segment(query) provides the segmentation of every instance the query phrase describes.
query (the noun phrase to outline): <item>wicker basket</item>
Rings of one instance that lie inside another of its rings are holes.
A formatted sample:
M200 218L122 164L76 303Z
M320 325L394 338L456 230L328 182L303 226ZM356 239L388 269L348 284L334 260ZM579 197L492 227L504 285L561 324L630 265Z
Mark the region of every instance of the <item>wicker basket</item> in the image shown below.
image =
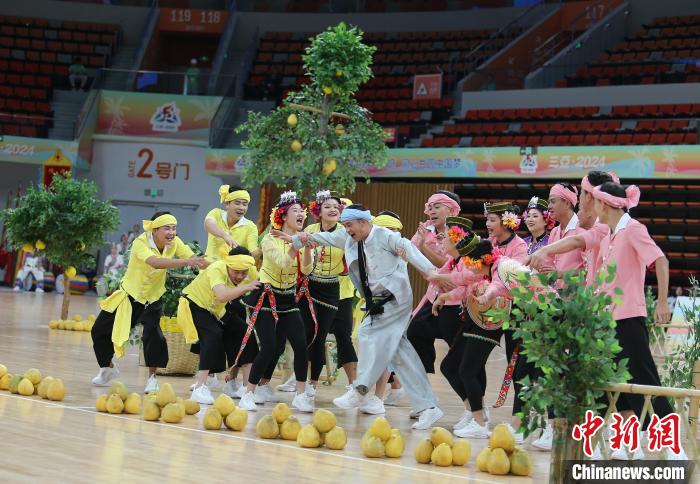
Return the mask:
M167 367L158 369L156 374L163 375L193 375L197 372L199 363L199 355L190 352L190 345L185 342L184 336L177 323L176 318L162 316L160 321L160 325L167 342L169 359ZM145 360L142 349L140 352L139 364L145 367Z

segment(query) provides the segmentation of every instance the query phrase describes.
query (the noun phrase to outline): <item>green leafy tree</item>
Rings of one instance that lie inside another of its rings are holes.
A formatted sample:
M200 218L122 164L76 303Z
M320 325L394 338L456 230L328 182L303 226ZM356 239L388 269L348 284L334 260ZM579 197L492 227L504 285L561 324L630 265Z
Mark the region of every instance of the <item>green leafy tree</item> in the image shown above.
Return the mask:
M667 386L685 388L696 388L694 378L700 371L700 339L698 335L700 331L700 287L696 278L691 276L690 281L691 288L688 295L691 299L691 304L682 308L684 319L688 326L688 333L680 343L674 347L673 352L665 356L664 371L661 381Z
M585 274L569 271L563 275L564 285L555 292L537 291L531 279L538 278L544 287L555 285L557 274L519 275L516 287L512 288L513 306L509 316L502 311L493 311L494 316L508 321L503 327L514 326L516 337L521 339L522 357L527 357L543 374L534 382L527 377L521 380L524 405L520 416L526 435L544 426L548 408L554 412L554 444L551 456L550 482L563 482L565 460L579 460L583 458L581 443L573 440L571 433L573 426L582 422L586 411L606 408L605 404L598 402L604 393L603 388L610 382L625 382L629 377L624 359L618 366L614 356L621 351L615 332L616 324L608 307L613 301L609 295L595 292L593 288L584 284ZM614 279L615 269L612 265L608 273L598 277L597 286L605 279L609 283Z
M16 248L32 246L41 249L49 262L64 268L65 287L61 318L67 319L70 299L69 280L76 267L84 266L89 267L94 265L94 259L90 257L87 251L91 248L105 244L104 233L116 230L119 224L119 210L107 201L101 201L97 196L97 188L93 181L81 180L73 180L69 174L65 176L55 176L49 189L37 189L30 187L25 195L21 197L18 207L0 212L0 217L4 220L8 241Z
M283 104L267 115L251 112L246 122L237 128L237 132L248 132L248 138L241 143L245 151L245 163L242 174L242 183L249 188L267 181L282 186L293 186L300 196L311 196L321 187L343 193L351 193L355 187L355 178L364 176L368 181L367 166L384 167L387 161L384 129L370 119L369 112L358 104L353 96L361 84L372 78L371 63L375 48L362 43L362 33L356 28L348 28L343 22L314 37L303 58L310 83L287 96Z

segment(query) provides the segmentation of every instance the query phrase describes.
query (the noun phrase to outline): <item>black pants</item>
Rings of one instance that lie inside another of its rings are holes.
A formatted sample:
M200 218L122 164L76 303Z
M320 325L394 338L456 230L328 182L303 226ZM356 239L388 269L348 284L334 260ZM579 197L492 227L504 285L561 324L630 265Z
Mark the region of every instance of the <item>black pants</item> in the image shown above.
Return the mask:
M304 323L306 332L306 341L310 343L308 347L308 360L310 363L310 380L317 381L319 378L326 361L325 343L332 323L335 317L336 309L325 306L321 304L314 303L314 309L318 325L318 330L314 339L314 333L315 325L311 315L309 305L307 300L304 298L299 301L299 307L302 319Z
M357 362L358 360L357 354L352 341L353 319L353 297L339 300L338 310L332 323L330 330L335 336L337 347L338 368L348 363Z
M657 368L650 351L648 334L644 317L636 317L616 321L616 332L618 341L623 350L615 356L618 362L624 358L628 358L628 369L631 376L629 383L643 385L662 386L660 380ZM618 410L633 410L637 416L640 416L644 403L644 395L622 393L619 398L617 405ZM673 412L673 408L666 397L654 397L652 401L654 412L661 418Z
M223 345L228 367L233 365L240 349L243 338L247 329L245 309L240 303L239 298L228 303L226 307L226 313L222 319L223 325ZM253 332L238 361L238 367L252 363L259 352L255 333Z
M216 319L209 311L202 308L190 301L190 308L196 330L197 328L200 358L199 365L199 370L208 370L212 373L217 373L222 371L226 368L226 364L223 341L223 337L224 333L223 324Z
M520 394L523 387L524 386L519 382L526 377L529 377L531 384L533 383L542 376L541 370L535 367L534 363L531 363L522 352L523 349L521 340L517 340L517 344L520 345L520 352L513 375L514 399L512 414L514 416L521 411L525 403ZM554 416L552 410L548 409L548 418L553 420Z
M259 352L253 362L249 378L249 383L258 384L261 378L270 379L279 357L284 351L285 343L288 338L293 350L294 356L294 370L297 381L306 381L307 365L306 340L304 324L298 311L279 313L279 320L276 324L271 311L261 311L255 325L255 330L260 347Z
M485 366L489 356L496 343L469 336L460 336L457 341L450 349L440 365L440 369L453 389L463 401L468 399L471 411L483 410L483 396L485 391L486 379ZM468 325L474 325L470 321Z
M411 320L407 332L407 337L418 354L427 373L435 373L435 362L436 358L435 339L441 339L451 345L455 342L456 336L463 325L460 315L460 306L444 306L439 312L437 317L432 314L432 303L426 302Z
M168 363L168 350L167 343L160 327L160 319L162 315L162 301L159 300L146 306L146 305L136 302L129 296L132 308L131 328L139 323L143 323L143 333L142 337L145 362L147 367L166 368ZM114 347L111 339L116 311L112 313L103 310L99 314L91 331L94 352L98 363L101 368L110 366L114 353Z

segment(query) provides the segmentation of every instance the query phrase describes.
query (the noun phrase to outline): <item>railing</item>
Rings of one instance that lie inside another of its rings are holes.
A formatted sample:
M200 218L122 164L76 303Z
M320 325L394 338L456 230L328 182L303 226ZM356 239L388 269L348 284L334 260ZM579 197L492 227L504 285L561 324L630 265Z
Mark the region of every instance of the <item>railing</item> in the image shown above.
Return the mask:
M97 74L91 85L90 91L88 96L84 102L79 113L77 122L76 122L73 134L73 139L80 139L86 126L86 122L93 109L95 109L96 103L99 96L99 89L103 82L103 74L102 70L98 70Z
M196 73L184 71L178 72L149 70L102 69L101 78L133 78L133 82L117 83L117 90L121 90L133 92L146 92L191 95L218 95L225 94L225 91L219 92L208 90L210 84L225 86L233 85L236 76L230 75L221 75L215 76L209 73L203 72ZM115 87L110 85L100 85L99 88Z
M55 118L50 116L23 114L18 114L0 111L0 124L4 125L1 134L5 136L14 136L40 138L48 138L48 131L55 126ZM56 138L68 140L72 139L70 136Z
M140 67L156 27L159 15L158 0L150 0L150 8L139 43L139 47L136 53L131 71L137 71ZM132 85L135 80L132 75L128 75L126 82L127 85Z

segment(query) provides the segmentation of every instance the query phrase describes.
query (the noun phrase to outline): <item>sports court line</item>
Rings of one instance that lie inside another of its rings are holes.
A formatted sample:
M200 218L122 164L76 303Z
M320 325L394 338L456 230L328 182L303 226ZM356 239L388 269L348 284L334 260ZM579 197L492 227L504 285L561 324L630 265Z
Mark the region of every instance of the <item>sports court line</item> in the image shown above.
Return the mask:
M49 406L54 406L89 414L134 421L144 424L148 424L181 431L187 431L243 441L301 451L355 461L410 471L415 471L440 476L459 479L488 484L497 484L501 481L484 480L470 476L464 476L397 464L390 463L368 458L361 458L338 453L326 452L309 448L304 448L276 442L269 439L260 439L241 436L233 434L232 431L212 431L185 427L159 422L140 419L113 414L98 412L78 407L74 407L50 401L39 400L14 394L0 393L0 395L7 398L20 399Z

